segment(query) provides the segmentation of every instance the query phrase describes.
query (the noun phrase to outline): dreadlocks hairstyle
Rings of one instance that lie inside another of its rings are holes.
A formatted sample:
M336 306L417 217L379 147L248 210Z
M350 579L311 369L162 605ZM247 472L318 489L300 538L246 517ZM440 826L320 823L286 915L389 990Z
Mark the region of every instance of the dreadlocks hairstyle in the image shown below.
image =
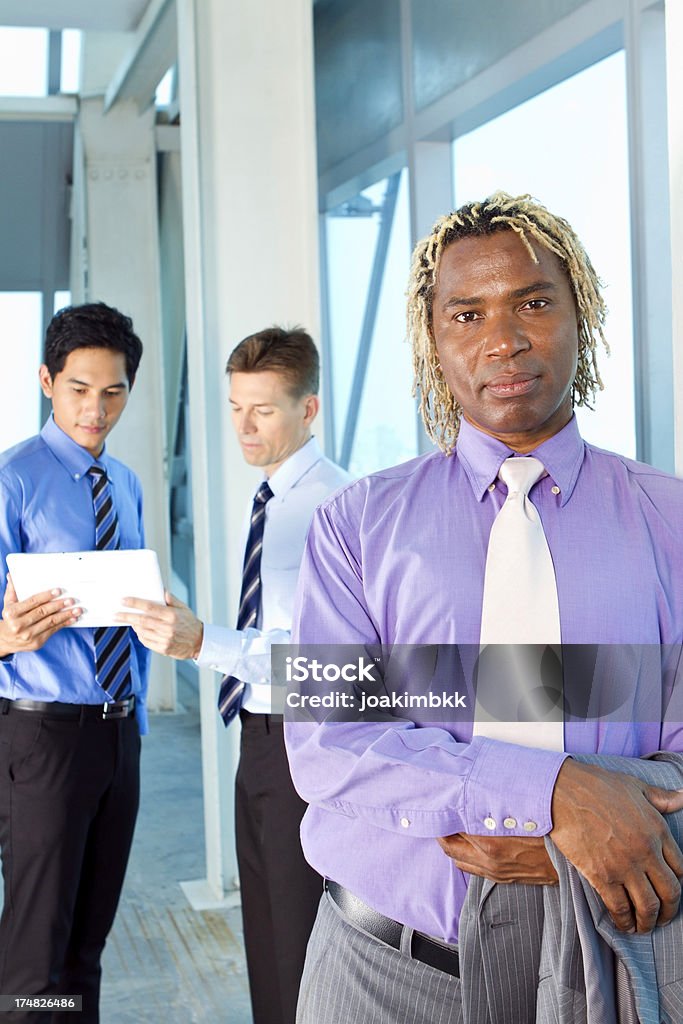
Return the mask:
M606 315L606 307L600 291L601 283L580 241L567 221L550 213L545 207L529 195L513 197L499 190L482 202L472 202L439 219L428 236L418 243L414 250L407 294L407 331L412 347L414 376L413 395L419 397L419 408L428 436L448 455L453 451L458 435L462 410L450 391L441 371L432 330L432 303L442 255L451 243L469 237L487 236L503 230L513 230L522 241L534 262L539 262L533 244L545 246L559 258L571 285L577 312L579 342L577 370L572 389L572 404L592 408L595 392L604 388L597 366L598 339L609 353L603 329Z

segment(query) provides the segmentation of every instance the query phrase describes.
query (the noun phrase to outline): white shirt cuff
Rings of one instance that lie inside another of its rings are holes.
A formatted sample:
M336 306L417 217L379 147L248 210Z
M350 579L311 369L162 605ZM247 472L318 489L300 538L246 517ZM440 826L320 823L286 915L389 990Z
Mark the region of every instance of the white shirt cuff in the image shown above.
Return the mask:
M233 629L204 623L204 628L202 645L195 662L200 668L209 668L224 674L232 674L235 665L241 653L242 632Z
M221 673L233 675L245 682L251 684L269 685L271 681L271 644L289 643L290 637L289 631L278 629L262 632L252 628L242 631L211 625L205 623L203 641L196 663L199 667L210 668Z

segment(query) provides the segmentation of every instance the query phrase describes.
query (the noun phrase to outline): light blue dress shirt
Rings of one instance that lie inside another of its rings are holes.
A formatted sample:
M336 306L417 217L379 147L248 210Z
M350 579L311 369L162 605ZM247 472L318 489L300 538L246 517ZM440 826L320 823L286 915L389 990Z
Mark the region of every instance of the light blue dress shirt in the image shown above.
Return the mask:
M51 416L40 433L0 455L0 564L3 569L0 585L0 601L5 592L6 555L16 552L56 552L95 549L95 524L89 468L94 462L92 455L65 434ZM21 652L0 661L0 697L83 704L103 704L103 692L95 680L93 628L64 628L52 636L41 649L34 652ZM144 547L141 488L138 478L130 469L103 451L97 462L108 474L119 519L121 547L128 550ZM133 655L131 669L140 732L147 732L146 697L150 655L131 631Z
M311 438L276 470L268 480L273 496L267 503L261 562L262 598L257 627L241 631L205 623L203 642L197 661L198 665L236 676L249 684L244 706L250 713L271 713L271 645L288 643L296 587L306 536L315 508L333 492L351 480L350 474L323 456L315 436ZM240 549L245 550L252 504L250 496L243 526Z

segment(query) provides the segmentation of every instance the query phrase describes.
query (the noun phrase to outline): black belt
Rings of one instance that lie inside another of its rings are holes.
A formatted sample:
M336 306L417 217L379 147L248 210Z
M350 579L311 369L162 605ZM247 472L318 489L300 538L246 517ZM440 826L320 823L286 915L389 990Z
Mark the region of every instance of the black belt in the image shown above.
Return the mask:
M242 708L239 713L240 718L243 728L263 730L269 733L272 726L283 726L284 719L282 714L275 715L268 713L254 713Z
M334 902L353 925L369 933L376 938L397 950L401 951L401 939L406 926L375 911L346 889L334 881L325 880L325 888ZM457 949L450 947L420 932L414 931L411 939L410 954L413 958L434 968L455 977L460 977L459 956Z
M11 700L4 697L0 702L0 710L3 715L15 711L45 714L43 715L68 719L93 720L97 721L126 718L134 713L135 705L135 696L115 702L107 702L101 705L77 704L58 702L47 702L28 699L21 699Z

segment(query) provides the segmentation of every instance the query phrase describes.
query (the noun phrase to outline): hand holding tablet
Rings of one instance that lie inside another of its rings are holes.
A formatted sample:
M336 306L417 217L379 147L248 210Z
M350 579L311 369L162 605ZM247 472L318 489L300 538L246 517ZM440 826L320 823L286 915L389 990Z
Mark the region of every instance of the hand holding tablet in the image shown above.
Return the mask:
M84 611L77 621L66 623L73 628L117 625L115 615L124 611L130 614L131 609L123 606L123 599L133 593L137 597L163 605L165 601L163 583L156 553L148 549L132 550L92 551L57 553L16 553L7 556L7 563L18 599L22 601L39 592L60 589L64 599L72 598Z

